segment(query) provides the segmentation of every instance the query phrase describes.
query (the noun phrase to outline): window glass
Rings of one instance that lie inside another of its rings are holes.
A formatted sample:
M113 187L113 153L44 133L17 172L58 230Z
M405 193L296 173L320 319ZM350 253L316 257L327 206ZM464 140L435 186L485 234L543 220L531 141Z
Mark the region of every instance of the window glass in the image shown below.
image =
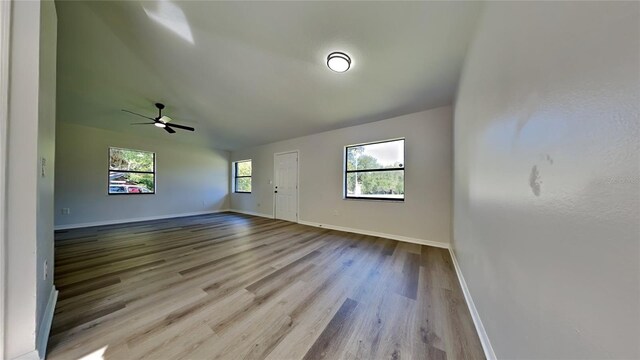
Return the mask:
M109 148L109 177L108 194L151 194L155 193L155 153L151 152L127 149L115 148Z
M252 160L244 160L242 161L238 161L234 163L234 192L239 193L251 193L252 183Z
M346 163L345 170L345 198L351 198L389 200L404 200L404 177L405 173L404 162L404 139L399 139L351 146L347 146L345 150Z

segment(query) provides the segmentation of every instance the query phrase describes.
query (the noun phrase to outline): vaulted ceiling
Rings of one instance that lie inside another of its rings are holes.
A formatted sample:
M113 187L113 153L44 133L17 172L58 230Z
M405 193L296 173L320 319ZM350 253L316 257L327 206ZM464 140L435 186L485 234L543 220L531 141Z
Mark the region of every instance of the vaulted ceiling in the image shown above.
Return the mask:
M137 134L193 143L231 150L387 118L452 103L467 47L470 41L481 5L476 2L230 2L182 1L58 1L58 120ZM196 127L196 133L168 134L154 127L129 126L140 119L119 110L125 109L155 116L154 101L166 103L165 113L179 123ZM325 56L336 50L347 52L353 59L352 68L342 75L328 70Z

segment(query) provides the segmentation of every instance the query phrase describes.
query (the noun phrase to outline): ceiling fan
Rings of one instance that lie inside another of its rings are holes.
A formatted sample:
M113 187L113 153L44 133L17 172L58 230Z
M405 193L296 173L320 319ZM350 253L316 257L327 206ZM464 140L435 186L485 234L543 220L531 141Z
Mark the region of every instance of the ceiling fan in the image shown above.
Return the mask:
M159 112L157 117L155 118L150 117L127 110L122 109L122 111L136 115L153 121L151 122L137 123L133 123L130 125L149 125L153 124L157 127L162 128L169 133L173 133L177 132L172 128L175 128L190 131L196 130L192 127L172 123L168 123L173 119L165 115L162 115L162 111L165 107L165 105L161 103L156 103L155 105Z

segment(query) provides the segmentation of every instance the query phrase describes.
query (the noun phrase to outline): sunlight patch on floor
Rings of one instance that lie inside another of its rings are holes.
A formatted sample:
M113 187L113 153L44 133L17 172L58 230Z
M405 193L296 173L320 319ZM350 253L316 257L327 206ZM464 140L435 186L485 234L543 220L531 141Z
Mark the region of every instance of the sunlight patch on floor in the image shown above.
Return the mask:
M104 355L108 346L109 345L107 345L79 359L80 360L104 360Z

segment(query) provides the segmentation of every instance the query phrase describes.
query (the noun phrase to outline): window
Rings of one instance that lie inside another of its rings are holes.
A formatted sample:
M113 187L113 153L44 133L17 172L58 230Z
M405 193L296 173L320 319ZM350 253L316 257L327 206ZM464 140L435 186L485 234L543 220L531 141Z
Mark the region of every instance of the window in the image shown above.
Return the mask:
M109 183L108 194L112 195L121 194L155 194L155 153L151 152L127 149L115 148L111 147L109 150Z
M345 147L345 160L344 193L346 199L367 199L404 201L404 149L405 139L399 139L349 146Z
M244 160L242 161L238 161L234 163L234 192L239 193L251 193L252 185L252 160Z

